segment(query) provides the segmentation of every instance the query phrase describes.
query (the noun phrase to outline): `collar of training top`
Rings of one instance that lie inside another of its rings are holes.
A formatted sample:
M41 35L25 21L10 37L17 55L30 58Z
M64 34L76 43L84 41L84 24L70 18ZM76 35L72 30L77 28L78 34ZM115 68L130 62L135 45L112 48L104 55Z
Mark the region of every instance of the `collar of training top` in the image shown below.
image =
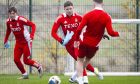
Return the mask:
M18 17L20 16L17 15L14 20L18 20ZM9 20L12 21L12 19Z
M64 15L62 16L67 17L67 14L65 13L62 14ZM72 16L75 16L75 14L74 12Z
M102 10L104 9L100 7L96 7L93 9Z

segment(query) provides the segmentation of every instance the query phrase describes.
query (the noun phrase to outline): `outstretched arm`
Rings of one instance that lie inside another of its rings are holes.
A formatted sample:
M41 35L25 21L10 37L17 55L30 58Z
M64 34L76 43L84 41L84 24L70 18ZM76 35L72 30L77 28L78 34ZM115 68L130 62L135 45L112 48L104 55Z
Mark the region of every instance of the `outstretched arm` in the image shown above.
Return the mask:
M113 30L111 18L112 17L108 16L108 20L106 26L107 31L110 36L114 37L118 37L119 35L119 33L118 32Z

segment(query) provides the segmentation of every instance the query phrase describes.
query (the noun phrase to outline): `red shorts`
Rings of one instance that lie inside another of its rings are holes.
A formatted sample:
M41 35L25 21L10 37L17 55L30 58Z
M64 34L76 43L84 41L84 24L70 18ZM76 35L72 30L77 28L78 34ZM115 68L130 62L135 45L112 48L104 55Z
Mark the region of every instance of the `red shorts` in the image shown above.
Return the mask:
M14 58L16 58L16 59L21 57L22 55L26 58L28 58L31 54L31 46L32 46L31 42L29 43L20 43L16 42L14 50Z
M74 48L74 40L70 40L70 42L65 46L68 53L76 60L77 60L77 55L76 54L78 53L78 49L76 48Z
M88 58L92 58L96 53L99 48L97 47L90 46L83 43L80 43L78 53L78 57L81 58L87 57Z

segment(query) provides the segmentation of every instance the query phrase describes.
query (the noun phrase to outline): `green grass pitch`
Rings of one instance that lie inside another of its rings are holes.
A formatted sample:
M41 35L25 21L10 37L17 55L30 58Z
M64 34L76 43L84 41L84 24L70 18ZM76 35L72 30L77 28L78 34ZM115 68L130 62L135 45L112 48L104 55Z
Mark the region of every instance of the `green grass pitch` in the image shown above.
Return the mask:
M104 80L98 80L97 77L93 76L89 76L89 84L140 84L140 76L120 76L122 77L118 76L106 76L105 75ZM44 75L41 79L36 75L31 75L30 74L29 79L23 80L17 80L17 78L21 75L0 75L0 84L48 84L48 80L50 76L53 76L51 75ZM68 80L70 78L67 76L61 75L57 75L61 78L61 84L70 84Z

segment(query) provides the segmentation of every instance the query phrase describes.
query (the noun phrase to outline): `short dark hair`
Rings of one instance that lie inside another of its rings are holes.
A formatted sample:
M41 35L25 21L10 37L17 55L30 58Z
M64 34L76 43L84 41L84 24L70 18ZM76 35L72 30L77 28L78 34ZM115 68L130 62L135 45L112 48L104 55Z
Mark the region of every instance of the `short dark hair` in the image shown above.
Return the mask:
M95 2L99 3L103 3L103 0L92 0Z
M73 6L73 3L71 1L67 1L64 3L64 7L71 6Z
M16 13L17 13L17 9L14 7L10 7L8 11L8 13L11 13L12 11Z

